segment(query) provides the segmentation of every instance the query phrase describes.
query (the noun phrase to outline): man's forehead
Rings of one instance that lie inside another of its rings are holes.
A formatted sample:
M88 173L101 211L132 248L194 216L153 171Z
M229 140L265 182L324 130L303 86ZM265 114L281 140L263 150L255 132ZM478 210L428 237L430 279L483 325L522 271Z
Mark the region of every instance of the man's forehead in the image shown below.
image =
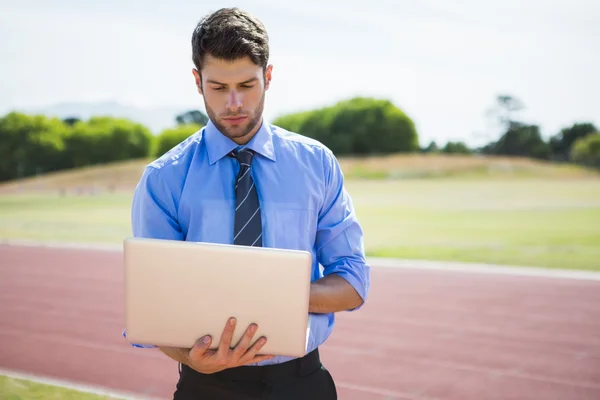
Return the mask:
M253 63L249 57L233 60L228 60L218 59L211 56L207 56L203 64L202 75L207 81L210 80L222 83L233 84L247 81L254 78L259 78L261 74L261 67Z

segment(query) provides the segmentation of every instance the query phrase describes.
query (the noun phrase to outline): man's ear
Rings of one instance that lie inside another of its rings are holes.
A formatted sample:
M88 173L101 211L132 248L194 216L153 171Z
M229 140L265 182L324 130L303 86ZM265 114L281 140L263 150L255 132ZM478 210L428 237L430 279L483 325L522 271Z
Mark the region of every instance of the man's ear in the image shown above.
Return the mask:
M201 76L198 70L194 68L193 68L192 72L194 76L196 86L199 94L202 95L202 85Z
M269 87L271 82L272 76L272 71L273 67L272 65L268 65L266 68L265 73L265 90L268 90Z

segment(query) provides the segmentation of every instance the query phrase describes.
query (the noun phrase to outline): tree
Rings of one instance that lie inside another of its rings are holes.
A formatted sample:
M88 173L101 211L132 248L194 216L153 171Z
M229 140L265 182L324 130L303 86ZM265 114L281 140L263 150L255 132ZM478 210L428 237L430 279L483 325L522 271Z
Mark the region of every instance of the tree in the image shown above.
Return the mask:
M355 97L323 108L282 116L272 122L285 129L305 135L321 142L337 154L381 154L397 152L410 152L419 150L418 136L413 121L401 110L393 105L391 101L364 97Z
M442 150L443 153L452 154L472 154L472 151L465 143L461 142L455 142L449 141L444 147Z
M496 142L491 145L488 149L492 154L516 156L532 157L542 159L547 159L550 155L550 150L549 146L542 138L539 130L539 126L535 125L530 125L512 122L510 127L506 133Z
M167 152L185 140L193 134L202 128L200 125L194 124L187 124L183 125L180 125L174 128L164 130L156 139L151 153L153 157L159 157Z
M62 120L65 124L69 126L73 126L78 122L80 122L80 119L76 117L67 117Z
M553 158L558 161L571 161L571 152L573 144L578 140L598 131L598 130L591 122L584 122L582 123L576 123L569 127L564 128L557 134L550 139L550 145Z
M208 117L203 112L196 110L190 110L176 116L176 121L177 125L186 125L193 124L202 126L206 126L208 122Z
M573 161L577 163L591 167L600 168L600 133L596 132L579 138L573 144L570 156Z
M435 141L431 141L428 146L422 149L422 152L425 153L437 153L440 151L438 146Z
M69 167L71 168L104 163L146 157L150 152L154 137L146 126L121 118L115 118L103 116L91 117L88 121L75 123L66 138L66 157L69 161Z
M517 120L514 115L525 108L524 103L516 97L505 94L496 96L496 105L489 110L488 109L487 115L496 119L502 132L506 132L511 127L513 123L518 121Z
M49 118L42 115L31 116L15 112L11 112L0 119L0 176L0 180L17 179L60 169L63 165L61 155L65 147L64 139L67 133L67 126L57 118Z
M500 95L496 98L497 103L496 107L488 112L488 115L494 115L498 120L499 125L502 127L502 133L497 141L488 143L480 150L485 154L493 154L515 156L532 157L542 159L549 159L551 152L549 144L541 137L539 126L534 124L528 124L518 120L515 116L516 113L524 108L524 104L518 99L509 95Z

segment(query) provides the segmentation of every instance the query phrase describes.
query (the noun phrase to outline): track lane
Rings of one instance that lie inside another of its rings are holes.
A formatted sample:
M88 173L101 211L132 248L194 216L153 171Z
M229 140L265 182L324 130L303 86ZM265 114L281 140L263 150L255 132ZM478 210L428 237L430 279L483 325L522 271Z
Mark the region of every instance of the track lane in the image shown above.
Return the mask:
M373 268L370 300L359 312L338 314L336 329L322 350L323 361L337 381L340 399L412 399L419 400L520 399L600 399L600 281L408 269ZM0 245L0 368L163 398L171 398L177 376L176 365L155 350L131 348L122 337L124 292L121 253L97 250L24 247Z

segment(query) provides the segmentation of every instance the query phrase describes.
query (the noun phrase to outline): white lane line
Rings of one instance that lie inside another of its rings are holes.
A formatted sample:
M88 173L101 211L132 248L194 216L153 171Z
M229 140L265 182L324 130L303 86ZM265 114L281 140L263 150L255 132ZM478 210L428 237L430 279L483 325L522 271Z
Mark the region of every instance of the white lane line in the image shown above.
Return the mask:
M468 263L437 261L397 259L374 257L369 257L367 261L375 267L425 270L492 274L551 278L574 279L600 281L600 272L590 271L551 269L538 267L518 266L508 266L479 263Z
M155 397L147 397L132 393L115 391L110 389L99 386L79 384L71 381L63 380L37 375L30 374L9 370L0 369L0 374L14 379L21 379L31 381L38 383L60 387L66 389L79 391L100 396L106 396L117 399L136 400L159 400Z
M18 247L54 248L59 249L70 249L93 250L115 252L123 251L123 245L121 244L87 243L47 241L41 241L18 239L12 239L0 238L0 245L4 245Z

